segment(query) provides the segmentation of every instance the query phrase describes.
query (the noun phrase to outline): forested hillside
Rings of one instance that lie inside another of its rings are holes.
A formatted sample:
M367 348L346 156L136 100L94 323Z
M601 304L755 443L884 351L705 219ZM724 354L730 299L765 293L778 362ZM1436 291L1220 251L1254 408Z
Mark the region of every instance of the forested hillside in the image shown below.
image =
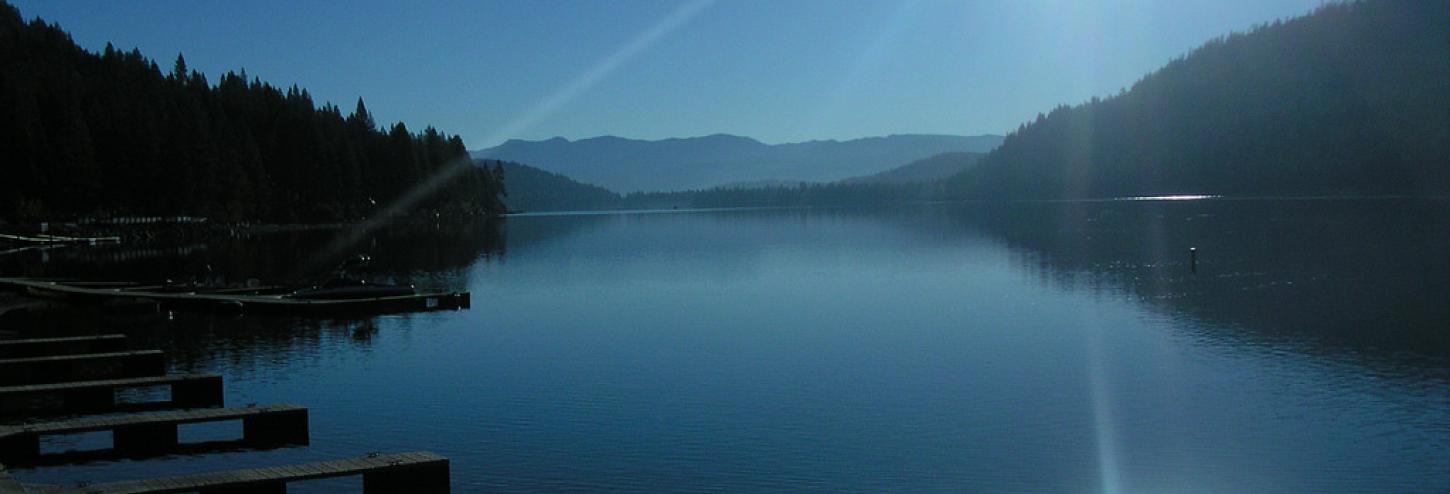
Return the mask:
M949 186L952 196L970 198L1087 198L1194 193L1240 195L1450 194L1450 1L1378 0L1327 5L1306 16L1215 39L1143 79L1121 95L1072 107L1060 107L1017 130L975 168L953 178Z
M534 211L597 210L619 207L620 196L604 188L579 182L565 176L514 162L487 160L475 161L477 166L501 170L507 193L504 200L510 211L521 212Z
M922 183L938 181L960 173L976 165L982 157L984 153L953 152L941 154L918 160L892 169L869 175L844 179L839 183L848 184L888 183L895 184Z
M367 216L448 166L460 172L414 208L448 214L489 214L502 212L498 179L488 170L471 167L463 140L431 128L415 133L400 123L381 130L360 99L348 116L331 103L318 106L304 88L281 89L241 73L226 73L213 85L199 72L189 70L180 55L168 73L136 50L120 51L109 45L99 54L78 47L62 28L37 20L26 23L17 9L0 1L0 150L0 219L56 218L83 215L192 215L234 220L297 221L340 221Z
M623 195L621 202L623 208L631 209L766 207L833 207L850 208L875 207L932 200L941 195L940 183L913 183L803 184L792 186L774 186L747 189L735 188L724 188L671 192L635 193Z

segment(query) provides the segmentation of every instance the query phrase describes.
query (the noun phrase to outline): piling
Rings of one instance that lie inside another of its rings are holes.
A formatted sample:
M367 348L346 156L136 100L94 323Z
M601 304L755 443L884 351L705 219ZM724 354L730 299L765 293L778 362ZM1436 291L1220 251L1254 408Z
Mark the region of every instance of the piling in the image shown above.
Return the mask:
M305 445L310 443L309 430L309 417L306 408L287 409L242 418L244 441L254 444L290 444Z

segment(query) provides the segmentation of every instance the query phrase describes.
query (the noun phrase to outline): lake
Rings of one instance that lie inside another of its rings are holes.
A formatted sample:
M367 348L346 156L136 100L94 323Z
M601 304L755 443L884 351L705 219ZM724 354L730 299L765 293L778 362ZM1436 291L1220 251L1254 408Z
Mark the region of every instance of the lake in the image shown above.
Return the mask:
M224 373L229 404L296 403L311 407L312 444L306 447L15 470L19 480L58 483L115 480L400 451L431 450L452 458L454 492L1435 492L1450 488L1450 200L1324 199L938 204L884 210L738 210L517 216L495 224L386 230L338 247L334 231L279 234L135 251L122 247L23 253L0 259L4 273L188 278L201 275L271 279L324 270L346 254L369 253L379 261L379 276L426 286L472 290L472 310L328 321L176 314L118 316L57 326L105 325L170 353L174 370ZM293 492L327 492L356 481L296 483ZM79 437L45 445L64 449L96 438ZM227 431L183 428L183 438Z

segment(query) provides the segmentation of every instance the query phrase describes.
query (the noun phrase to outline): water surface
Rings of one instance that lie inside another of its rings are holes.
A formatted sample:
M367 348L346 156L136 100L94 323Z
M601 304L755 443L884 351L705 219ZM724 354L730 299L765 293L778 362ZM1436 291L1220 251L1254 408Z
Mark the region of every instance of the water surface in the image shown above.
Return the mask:
M416 228L378 233L352 248L381 259L384 278L473 291L473 310L333 321L171 315L110 318L106 324L171 352L176 370L223 372L230 404L293 402L313 408L311 447L18 470L21 480L45 482L99 481L326 459L381 451L432 450L452 458L456 492L684 491L1138 492L1437 492L1450 486L1450 203L1406 200L1306 201L1199 201L920 206L887 211L779 210L515 217L495 226ZM310 259L334 234L313 232L209 243L186 251L123 259L115 251L65 252L0 261L5 270L44 274L195 276L205 264L233 279L279 277L334 259ZM347 482L300 484L297 492L326 492ZM1188 262L1189 246L1200 252L1196 274Z

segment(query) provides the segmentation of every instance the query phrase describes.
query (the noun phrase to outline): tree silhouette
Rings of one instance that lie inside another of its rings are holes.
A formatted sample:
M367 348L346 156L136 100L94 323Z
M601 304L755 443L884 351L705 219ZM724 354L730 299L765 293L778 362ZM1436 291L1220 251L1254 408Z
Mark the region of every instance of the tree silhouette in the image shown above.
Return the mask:
M1091 198L1199 193L1233 195L1367 195L1390 194L1439 195L1450 193L1450 58L1450 3L1441 1L1381 0L1327 4L1310 15L1215 39L1139 81L1127 92L1072 107L1061 106L1016 130L977 167L950 180L951 195L970 198Z
M360 97L353 113L345 118L334 104L317 105L307 91L294 85L284 91L241 72L226 72L211 86L202 73L191 70L179 53L169 75L135 49L125 53L108 44L98 55L79 48L61 28L38 20L24 22L16 8L0 0L0 146L7 156L0 163L0 219L56 218L95 215L204 216L227 220L294 221L345 221L367 216L451 163L468 163L462 140L431 128L414 135L401 123L382 133ZM467 167L415 209L453 214L496 214L505 210L496 193L501 189L492 171Z

